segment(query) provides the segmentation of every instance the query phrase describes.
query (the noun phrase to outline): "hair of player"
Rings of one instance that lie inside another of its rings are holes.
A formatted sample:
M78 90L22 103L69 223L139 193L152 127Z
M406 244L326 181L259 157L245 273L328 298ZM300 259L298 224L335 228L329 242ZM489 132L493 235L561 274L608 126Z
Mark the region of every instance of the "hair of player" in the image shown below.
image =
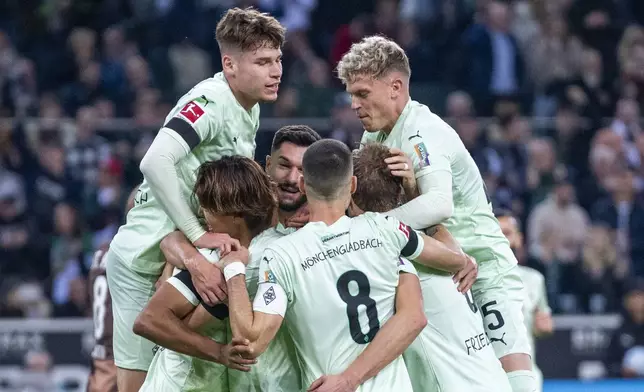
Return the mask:
M243 9L237 7L228 10L220 20L216 26L215 37L221 52L232 50L239 50L243 52L256 50L260 48L265 47L276 49L283 46L285 39L285 28L280 24L278 20L271 16L267 13L263 13L251 7Z
M354 203L362 210L382 213L390 211L403 203L404 199L404 190L402 186L402 179L392 175L385 161L390 155L388 148L379 144L371 143L358 150L354 151L353 156L353 163L354 167L353 172L357 179L357 187L353 197Z
M303 175L307 193L307 197L325 201L333 201L337 199L345 188L349 186L353 171L351 152L345 144L339 141L331 139L323 139L312 144L306 151L303 156L302 167Z
M398 71L410 78L411 72L408 58L404 50L394 41L382 36L371 36L362 39L361 41L352 45L350 49L341 59L337 66L337 70L338 76L344 84L352 82L359 77L367 77L375 79L379 79L393 71Z
M317 141L321 140L321 137L318 133L308 126L304 125L289 125L281 128L275 133L271 147L271 153L272 153L279 149L283 143L288 142L300 147L308 147Z
M252 234L255 235L271 226L278 202L274 184L261 167L254 160L240 156L229 156L202 164L199 168L193 192L202 209L210 213L222 216L235 216L243 218Z

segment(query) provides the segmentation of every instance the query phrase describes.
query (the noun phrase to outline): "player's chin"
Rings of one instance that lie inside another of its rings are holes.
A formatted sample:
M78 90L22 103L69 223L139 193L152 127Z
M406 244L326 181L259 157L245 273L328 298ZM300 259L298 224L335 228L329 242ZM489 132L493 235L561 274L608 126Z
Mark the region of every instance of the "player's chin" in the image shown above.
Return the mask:
M266 88L265 88L262 94L261 100L265 102L273 102L277 100L278 96L278 87L268 87Z

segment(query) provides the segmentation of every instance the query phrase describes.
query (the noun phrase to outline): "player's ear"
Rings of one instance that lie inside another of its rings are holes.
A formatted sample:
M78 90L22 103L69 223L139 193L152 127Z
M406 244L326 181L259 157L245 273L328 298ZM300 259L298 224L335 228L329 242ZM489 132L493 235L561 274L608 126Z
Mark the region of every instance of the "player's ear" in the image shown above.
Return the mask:
M391 97L392 99L396 99L401 93L403 88L403 82L401 78L397 76L395 77L394 77L391 83Z
M306 195L306 192L304 183L304 179L303 175L300 175L298 181L298 185L299 191L303 194L301 195Z
M226 73L232 74L234 73L235 63L231 55L225 53L222 57L222 65L223 71L228 72Z
M265 170L267 173L270 171L271 161L271 155L267 155L266 157Z
M353 194L354 194L357 188L357 178L356 176L352 176L351 179L351 186L350 193Z

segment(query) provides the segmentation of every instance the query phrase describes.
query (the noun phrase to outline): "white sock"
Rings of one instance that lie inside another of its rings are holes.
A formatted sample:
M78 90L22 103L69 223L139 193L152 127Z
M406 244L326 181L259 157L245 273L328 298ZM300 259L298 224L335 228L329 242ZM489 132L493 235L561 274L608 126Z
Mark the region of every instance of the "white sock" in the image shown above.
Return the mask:
M506 373L513 392L537 392L537 385L536 378L533 372L528 370L520 370Z

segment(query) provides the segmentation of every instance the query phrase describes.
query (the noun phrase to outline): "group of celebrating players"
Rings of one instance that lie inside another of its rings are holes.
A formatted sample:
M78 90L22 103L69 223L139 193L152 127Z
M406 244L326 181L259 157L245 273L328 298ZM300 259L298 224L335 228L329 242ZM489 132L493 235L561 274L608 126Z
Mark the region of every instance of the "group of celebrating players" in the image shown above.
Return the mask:
M140 164L145 181L132 193L127 220L106 250L98 252L91 276L96 342L89 392L266 391L363 391L532 392L540 389L538 375L533 371L532 348L524 322L524 287L514 254L492 210L480 172L455 131L423 105L409 97L410 68L406 54L396 42L376 35L354 44L338 65L338 74L366 131L359 149L352 152L342 142L322 138L306 125L285 126L276 132L264 171L253 159L259 120L259 102L275 101L282 73L281 51L286 31L275 18L253 9L229 9L217 25L216 38L222 53L223 71L202 82L180 98ZM547 303L537 299L540 314L547 316Z

